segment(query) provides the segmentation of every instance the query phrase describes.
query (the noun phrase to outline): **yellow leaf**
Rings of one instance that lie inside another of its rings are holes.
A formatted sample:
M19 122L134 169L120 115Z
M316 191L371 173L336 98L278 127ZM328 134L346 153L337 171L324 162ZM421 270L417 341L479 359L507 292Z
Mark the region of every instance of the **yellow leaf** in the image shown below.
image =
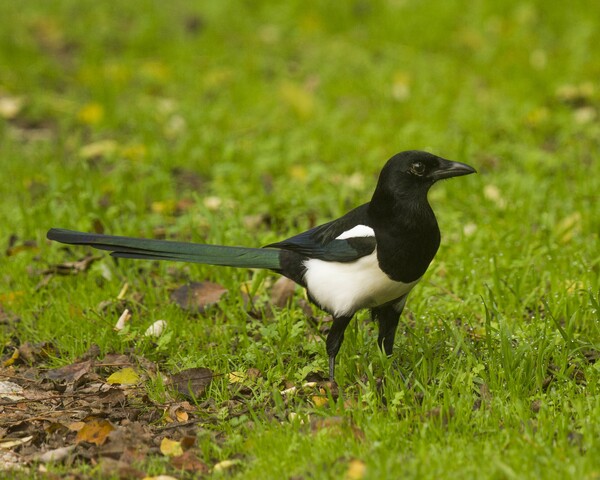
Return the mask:
M85 426L85 422L79 421L75 422L74 422L67 425L67 428L72 431L79 431Z
M364 478L366 471L366 466L364 462L358 459L354 459L349 462L348 468L345 475L345 480L360 480Z
M82 158L86 159L107 156L115 153L119 144L113 140L102 140L85 145L79 149L79 154Z
M0 303L10 306L14 305L19 300L24 296L25 292L23 291L13 291L6 293L0 294Z
M237 460L224 460L214 465L213 470L214 473L218 473L227 470L240 463L240 460L235 459Z
M183 449L180 442L168 439L166 437L161 440L160 450L163 455L168 456L179 456L183 454Z
M299 85L289 82L285 82L280 86L279 93L281 98L300 118L308 118L314 113L315 107L315 100L314 96L311 92Z
M125 158L133 161L142 160L147 154L147 147L143 144L134 144L123 147L120 152Z
M582 216L580 212L576 211L559 221L556 227L556 232L559 238L559 242L564 244L570 242L574 236L580 233L581 231Z
M179 422L186 422L189 420L189 416L187 412L185 410L179 409L175 411L175 414Z
M151 207L151 212L164 215L173 215L177 209L177 205L175 199L169 199L164 201L158 201L152 202Z
M289 173L292 178L299 180L306 180L308 173L307 168L302 165L292 165L289 169Z
M235 371L230 373L229 374L229 383L233 384L237 383L241 383L245 380L246 376L244 372Z
M85 105L79 110L78 115L78 119L82 122L89 125L93 125L97 124L103 120L104 116L104 107L100 104L96 102L92 102Z
M311 399L313 403L316 407L321 407L327 405L329 399L325 396L319 395L315 395L311 397Z
M4 361L2 365L5 367L11 366L19 357L19 350L15 348L11 357Z
M392 85L392 97L396 100L403 101L409 98L411 93L410 86L411 88L411 78L409 74L405 72L396 72L394 75Z
M110 375L107 379L107 383L111 384L132 385L136 384L140 381L140 377L138 373L134 369L130 367L126 367Z
M153 80L162 83L168 81L170 77L170 70L168 66L161 62L157 61L146 61L142 66L140 70L143 76L150 80Z
M103 445L110 433L114 428L108 420L102 419L93 419L85 424L78 432L75 439L77 444L83 441L90 443L93 443L97 445Z

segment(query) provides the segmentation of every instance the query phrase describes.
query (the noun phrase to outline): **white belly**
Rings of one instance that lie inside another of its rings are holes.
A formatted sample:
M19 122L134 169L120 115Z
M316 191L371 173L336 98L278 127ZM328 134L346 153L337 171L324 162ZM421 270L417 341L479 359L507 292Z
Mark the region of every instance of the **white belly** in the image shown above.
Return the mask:
M379 267L375 250L372 254L362 257L356 261L347 263L331 262L315 259L308 259L304 263L307 270L304 277L309 294L324 308L336 316L353 315L357 310L379 306L395 300L409 292L420 279L408 284L391 280Z

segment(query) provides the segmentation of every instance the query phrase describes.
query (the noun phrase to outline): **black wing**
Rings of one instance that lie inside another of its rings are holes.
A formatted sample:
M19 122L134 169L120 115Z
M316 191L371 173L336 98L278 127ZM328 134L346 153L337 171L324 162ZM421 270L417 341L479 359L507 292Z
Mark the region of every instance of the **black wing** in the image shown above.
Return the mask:
M316 227L307 231L282 241L268 245L266 247L277 248L292 251L304 256L328 261L343 262L352 262L373 252L376 247L376 237L355 237L344 239L337 239L336 237L358 225L370 226L367 213L368 203L355 209L338 219Z

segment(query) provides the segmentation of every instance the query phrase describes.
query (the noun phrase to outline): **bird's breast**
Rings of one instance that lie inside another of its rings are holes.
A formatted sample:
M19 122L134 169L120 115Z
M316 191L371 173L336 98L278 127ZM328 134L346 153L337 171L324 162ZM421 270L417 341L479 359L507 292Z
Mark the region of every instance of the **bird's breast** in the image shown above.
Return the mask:
M407 283L393 280L380 269L376 250L372 254L362 257L355 261L346 263L325 261L317 259L309 259L304 261L305 272L304 279L309 294L322 308L336 316L352 315L358 310L382 305L395 300L408 293L420 279Z

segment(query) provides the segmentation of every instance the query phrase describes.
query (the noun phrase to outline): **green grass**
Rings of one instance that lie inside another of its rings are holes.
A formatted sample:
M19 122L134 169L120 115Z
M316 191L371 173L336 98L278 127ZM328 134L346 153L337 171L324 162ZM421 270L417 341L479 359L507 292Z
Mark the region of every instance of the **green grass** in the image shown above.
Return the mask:
M0 257L0 306L21 320L0 324L0 351L4 360L19 342L53 341L60 353L53 363L67 364L96 342L103 353L132 350L157 362L166 373L200 365L220 373L206 393L219 417L198 432L198 444L208 465L233 457L241 462L229 474L236 478L342 478L354 458L366 463L366 478L600 478L600 363L588 359L600 346L600 74L598 8L590 2L509 1L249 2L98 2L61 0L0 3L0 98L20 98L21 110L0 120L0 203L1 245L13 234L38 246ZM442 247L424 280L411 294L391 360L376 350L376 331L364 313L352 325L338 359L339 398L317 408L308 393L289 398L279 395L287 383L301 386L307 374L327 370L324 342L318 328L305 320L299 290L290 309L278 311L274 318L248 318L239 285L253 281L260 308L266 308L270 275L226 268L113 260L105 255L84 274L52 278L46 287L36 288L49 265L78 259L84 252L44 241L49 227L92 230L101 224L108 233L252 246L264 245L330 219L369 199L379 170L390 155L404 149L423 149L476 166L480 174L439 184L429 195L442 230ZM169 291L185 282L208 279L225 285L231 293L216 307L199 316L188 315L169 301ZM236 397L228 383L228 372L258 368L263 374L243 403L250 411L239 417L226 409ZM115 300L125 283L130 286L125 299L134 316L127 336L112 331L122 305ZM167 319L170 334L156 344L142 337L146 328L157 319ZM165 388L155 379L146 386L151 397L165 400ZM151 474L166 470L159 458L142 467ZM270 220L249 227L249 215L263 214ZM102 312L97 306L107 299L116 303Z

